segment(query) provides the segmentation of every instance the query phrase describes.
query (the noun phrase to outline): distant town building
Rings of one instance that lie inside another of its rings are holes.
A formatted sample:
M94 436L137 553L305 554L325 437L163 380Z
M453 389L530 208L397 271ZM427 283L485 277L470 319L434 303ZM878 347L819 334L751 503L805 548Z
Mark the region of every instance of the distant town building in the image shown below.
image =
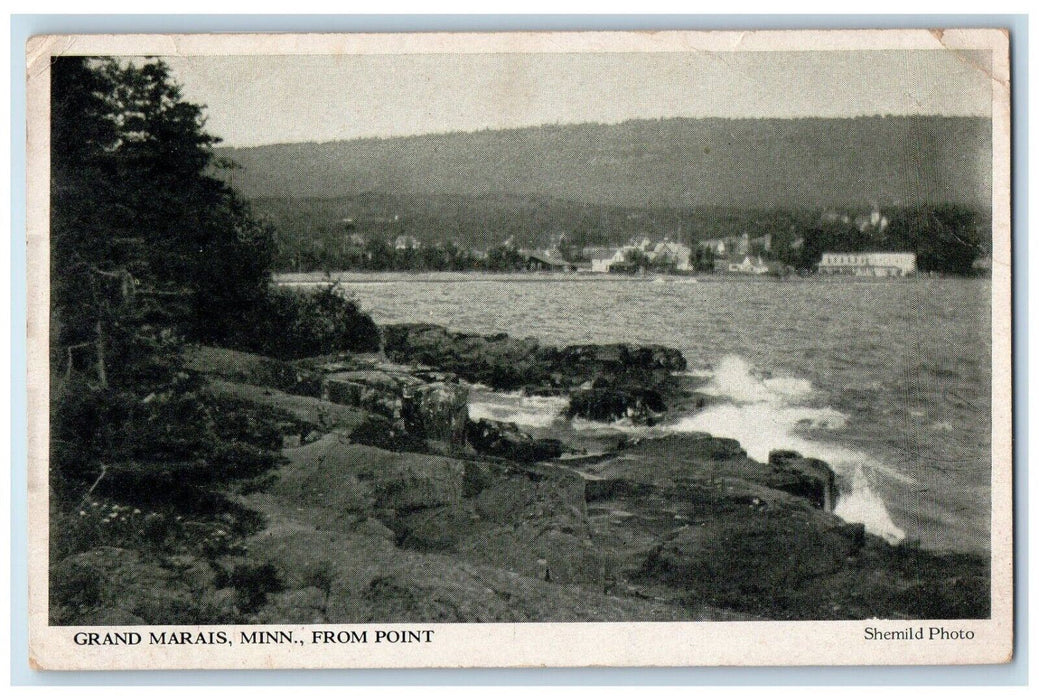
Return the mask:
M917 273L916 254L909 252L834 253L823 253L818 269L820 274L883 277L899 277Z
M716 255L725 255L727 251L727 246L726 239L722 238L714 238L712 239L707 239L699 242L700 248L711 250Z
M649 237L640 234L633 237L626 248L636 248L644 252L649 251L652 246L652 242Z
M590 261L590 271L597 273L620 272L635 272L648 263L653 263L650 267L670 268L684 272L693 270L690 258L692 252L689 246L667 239L653 243L648 237L634 237L629 244L619 247L585 247L582 252L583 257Z
M825 224L834 224L839 223L847 225L854 225L861 233L872 232L883 232L888 228L890 221L881 211L877 204L873 204L868 214L861 214L853 217L844 212L826 211L820 216L820 221Z
M555 272L576 271L577 266L561 258L538 252L525 253L525 268L529 271L551 271Z
M765 252L768 252L772 250L772 233L768 233L761 236L754 238L749 241L751 247L755 247Z
M889 220L881 212L878 206L875 203L872 207L870 214L859 216L855 218L855 224L861 233L869 231L882 232L886 230L889 224Z
M681 271L688 271L692 269L690 262L691 250L689 247L669 240L664 240L656 245L651 254L651 259L655 262L666 262L671 265L674 265L675 269Z
M402 250L410 248L413 249L417 249L421 248L421 242L414 237L409 235L403 235L395 237L394 248L397 250Z
M851 223L851 218L847 213L830 210L823 213L820 218L822 223L833 224L840 222L840 223L847 224Z
M588 258L591 262L591 271L598 273L608 273L611 261L615 260L618 251L614 248L607 248L598 247L594 248L585 248L583 252L584 257Z
M746 274L761 275L769 272L769 268L768 264L764 262L760 256L752 257L746 254L742 260L727 260L727 267L726 272L737 274Z
M724 238L715 238L702 240L698 244L700 248L711 250L716 256L727 255L743 256L755 252L770 252L772 248L772 234L768 233L752 238L748 233L744 233L739 236L732 236Z

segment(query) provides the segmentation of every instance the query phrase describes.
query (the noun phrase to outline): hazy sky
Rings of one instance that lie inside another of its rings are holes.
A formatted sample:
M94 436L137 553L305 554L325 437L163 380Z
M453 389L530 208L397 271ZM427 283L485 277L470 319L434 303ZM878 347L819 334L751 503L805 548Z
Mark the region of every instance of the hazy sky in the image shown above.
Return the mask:
M990 115L990 83L977 64L988 65L988 54L930 50L886 51L573 54L432 54L361 56L294 56L172 57L166 58L189 100L207 105L207 129L233 146L515 127L550 123L617 122L632 118L683 117L839 117L878 114Z

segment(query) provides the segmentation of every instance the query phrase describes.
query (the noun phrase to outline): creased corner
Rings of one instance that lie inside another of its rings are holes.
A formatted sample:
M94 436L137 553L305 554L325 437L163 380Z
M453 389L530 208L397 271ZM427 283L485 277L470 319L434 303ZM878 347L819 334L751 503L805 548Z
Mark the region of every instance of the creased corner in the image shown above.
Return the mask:
M29 38L26 42L26 70L27 82L31 82L49 67L50 57L60 55L69 49L74 42L74 38L66 35L37 35Z

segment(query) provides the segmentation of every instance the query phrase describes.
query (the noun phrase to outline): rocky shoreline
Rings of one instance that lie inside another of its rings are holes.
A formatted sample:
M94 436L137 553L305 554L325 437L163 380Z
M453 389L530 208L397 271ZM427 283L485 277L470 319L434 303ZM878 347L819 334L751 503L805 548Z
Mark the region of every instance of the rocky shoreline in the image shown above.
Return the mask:
M263 514L266 524L245 541L251 561L271 563L281 582L249 619L256 622L497 621L941 618L980 618L989 616L989 563L975 555L927 552L910 546L894 546L833 515L839 484L827 464L789 451L774 451L766 464L750 459L737 442L697 433L614 441L587 455L560 435L532 435L513 424L468 416L470 384L568 400L564 416L651 425L669 412L694 406L699 397L675 380L686 360L673 349L630 345L541 346L536 340L456 333L428 324L384 326L382 354L326 357L291 363L214 348L194 348L187 363L217 394L284 412L284 464L267 487L237 496L243 506Z

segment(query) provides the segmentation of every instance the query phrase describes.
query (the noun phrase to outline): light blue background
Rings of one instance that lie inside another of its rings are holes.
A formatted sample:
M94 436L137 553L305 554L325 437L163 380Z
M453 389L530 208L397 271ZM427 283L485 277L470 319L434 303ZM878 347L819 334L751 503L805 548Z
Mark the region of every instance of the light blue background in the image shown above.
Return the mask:
M13 15L11 21L12 198L11 203L12 392L11 511L11 680L14 685L437 685L561 685L1024 685L1028 679L1027 638L1027 359L1027 17L1023 15L785 16L743 15L467 16L193 15ZM1015 411L1015 494L1016 646L1013 664L965 667L588 669L353 671L275 671L33 672L28 667L26 502L27 436L26 410L25 143L25 42L31 35L47 33L164 33L306 31L337 32L557 30L599 30L867 28L903 28L1002 27L1011 29L1012 90L1013 256Z

